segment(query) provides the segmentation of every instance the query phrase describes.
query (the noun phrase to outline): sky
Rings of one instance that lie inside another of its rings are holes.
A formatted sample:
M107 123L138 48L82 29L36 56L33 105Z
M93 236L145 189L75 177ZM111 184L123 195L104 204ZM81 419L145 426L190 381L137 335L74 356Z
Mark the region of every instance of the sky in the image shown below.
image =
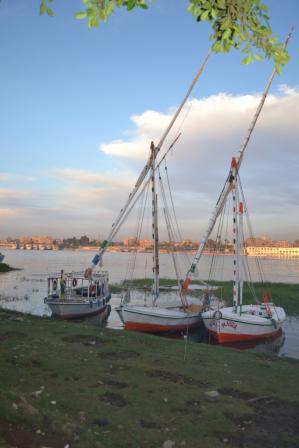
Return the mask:
M82 9L80 0L53 0L54 17L39 16L39 0L2 0L0 4L1 79L0 186L0 237L45 234L60 237L86 235L101 239L106 237L119 211L123 206L147 159L151 140L158 141L185 93L209 46L209 25L197 23L186 10L187 1L155 0L147 11L118 11L98 29L89 30L84 22L74 19L74 13ZM201 239L226 177L231 157L237 154L272 69L272 62L264 61L245 66L240 63L243 55L235 51L227 55L212 55L189 101L165 145L165 150L178 133L183 133L167 159L176 211L183 238ZM269 7L272 30L283 41L291 26L296 26L289 48L291 59L281 75L276 78L247 150L240 172L255 235L265 234L274 239L299 240L299 163L298 152L299 130L299 4L297 0L280 0L264 1ZM135 226L133 217L123 226L116 239L121 239L133 233Z

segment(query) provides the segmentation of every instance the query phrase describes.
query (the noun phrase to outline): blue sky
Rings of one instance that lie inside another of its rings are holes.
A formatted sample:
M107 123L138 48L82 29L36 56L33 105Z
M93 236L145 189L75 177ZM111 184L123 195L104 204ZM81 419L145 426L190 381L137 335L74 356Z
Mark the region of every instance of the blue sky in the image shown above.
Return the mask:
M40 17L38 13L38 0L3 0L0 4L1 70L1 125L0 145L1 157L0 180L0 236L47 233L59 236L87 234L104 237L144 162L143 155L127 157L111 152L111 142L116 140L129 143L144 136L143 121L132 122L131 116L143 117L146 111L156 111L168 119L169 112L179 103L209 45L209 27L205 24L198 24L186 11L187 1L156 0L147 12L142 10L131 13L119 11L97 30L89 30L84 22L75 20L73 14L81 9L81 1L53 0L54 18ZM250 66L240 65L241 54L235 52L224 56L213 56L195 90L194 99L208 99L223 93L236 97L244 95L254 96L262 90L273 65L269 62L256 63ZM273 31L280 39L284 39L291 25L297 27L289 48L292 59L283 72L283 76L276 78L272 89L273 95L281 96L281 83L298 92L299 55L299 3L295 0L282 1L268 1ZM203 231L216 197L226 175L226 164L218 168L219 177L215 177L215 190L201 191L203 208L199 206L198 190L202 187L194 181L187 190L181 189L176 193L190 198L189 220L186 220L186 211L182 210L182 232L194 238ZM278 204L271 215L262 218L258 210L264 210L263 201L256 210L258 226L257 231L280 237L299 238L295 217L298 210L295 200L298 190L295 173L293 178L288 173L288 189L282 201L290 203L291 214L284 204L283 219ZM298 162L295 152L296 129L291 128L290 155L286 160L286 173L293 170ZM248 125L253 108L249 110L241 130L231 126L231 143L237 148ZM274 163L269 185L264 186L270 193L276 168ZM210 130L211 138L220 132L215 121ZM252 160L244 174L250 179L250 166L254 167L253 155ZM201 171L201 160L199 155L192 152ZM254 196L252 176L247 185ZM270 129L267 134L260 136L261 141L269 140ZM217 163L217 152L214 159L207 162L213 166ZM298 103L298 97L293 95L291 104ZM285 116L278 121L283 125L287 120ZM200 134L202 125L194 123ZM206 140L207 147L216 142ZM285 151L284 143L277 151ZM272 220L276 213L281 219ZM274 162L270 156L268 166ZM275 121L268 126L276 126ZM106 143L108 150L103 150Z

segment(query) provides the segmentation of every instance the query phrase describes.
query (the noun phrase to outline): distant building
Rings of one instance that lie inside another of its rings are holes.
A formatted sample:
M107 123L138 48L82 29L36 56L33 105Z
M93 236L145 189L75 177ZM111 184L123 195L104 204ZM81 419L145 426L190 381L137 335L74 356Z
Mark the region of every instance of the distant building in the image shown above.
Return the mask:
M24 245L27 244L31 243L32 241L31 237L25 236L23 236L19 238L19 242Z
M152 240L144 239L140 240L139 241L139 246L144 248L148 249L152 248Z
M51 245L53 242L53 237L49 236L32 236L31 240L34 244Z
M299 257L299 247L292 247L264 246L247 246L246 249L247 255L252 256L273 257L277 257L292 258Z
M134 246L138 245L138 239L135 237L130 237L126 239L123 242L124 246Z

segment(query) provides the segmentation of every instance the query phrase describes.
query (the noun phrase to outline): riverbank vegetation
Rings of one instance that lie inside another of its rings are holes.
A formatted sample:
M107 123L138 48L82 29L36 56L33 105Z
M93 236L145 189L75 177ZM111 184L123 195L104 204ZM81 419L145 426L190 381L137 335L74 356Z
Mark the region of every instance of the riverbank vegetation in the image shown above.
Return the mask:
M244 287L244 303L247 304L255 303L252 293L252 289L254 289L258 300L262 301L264 293L268 294L269 300L274 302L275 305L283 307L288 315L299 315L299 284L273 283L260 283L256 282L249 285L245 282ZM110 287L113 293L118 293L128 287L140 289L144 288L150 288L152 283L151 279L134 279L124 284L115 284ZM211 281L210 285L219 287L217 291L215 291L215 295L225 300L228 306L231 306L232 296L232 282L217 282ZM172 287L176 285L176 280L172 279L160 279L160 285L165 287L167 286ZM198 296L203 293L197 291L192 291L193 295ZM203 284L198 281L193 281L192 284Z
M3 273L13 271L18 269L12 267L9 265L5 263L0 263L0 273Z
M237 351L221 347L169 339L138 333L96 328L83 323L64 322L48 318L41 318L0 310L0 333L1 355L0 380L0 446L21 448L47 446L54 448L72 447L99 448L120 447L124 448L195 447L203 446L216 448L245 446L249 448L278 446L291 447L299 445L298 361L288 359Z

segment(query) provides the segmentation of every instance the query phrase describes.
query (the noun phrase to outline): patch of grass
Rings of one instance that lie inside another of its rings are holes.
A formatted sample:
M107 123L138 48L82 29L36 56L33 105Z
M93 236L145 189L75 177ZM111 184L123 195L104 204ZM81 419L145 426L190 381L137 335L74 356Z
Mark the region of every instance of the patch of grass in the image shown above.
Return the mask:
M19 270L19 269L11 267L11 266L6 263L0 263L0 273L11 272L9 271Z
M185 345L183 341L138 333L94 328L82 323L72 323L20 314L0 310L0 339L1 355L0 378L0 447L2 438L4 446L49 446L59 448L68 444L73 448L154 448L161 447L165 440L171 439L179 446L192 448L202 446L214 448L247 446L248 448L280 446L288 447L299 446L299 382L297 361L236 351L227 348L189 342L185 361ZM217 389L220 395L216 401L210 401L204 393Z
M276 306L282 306L285 310L286 314L291 315L299 315L299 284L273 283L268 282L263 284L256 282L252 284L252 285L256 293L258 300L262 302L263 300L263 295L265 292L269 294L270 301L274 302ZM223 282L218 284L222 290L222 294L227 303L231 303L229 299L232 297L232 282ZM245 304L254 303L252 293L247 282L244 285L244 295L243 299Z

